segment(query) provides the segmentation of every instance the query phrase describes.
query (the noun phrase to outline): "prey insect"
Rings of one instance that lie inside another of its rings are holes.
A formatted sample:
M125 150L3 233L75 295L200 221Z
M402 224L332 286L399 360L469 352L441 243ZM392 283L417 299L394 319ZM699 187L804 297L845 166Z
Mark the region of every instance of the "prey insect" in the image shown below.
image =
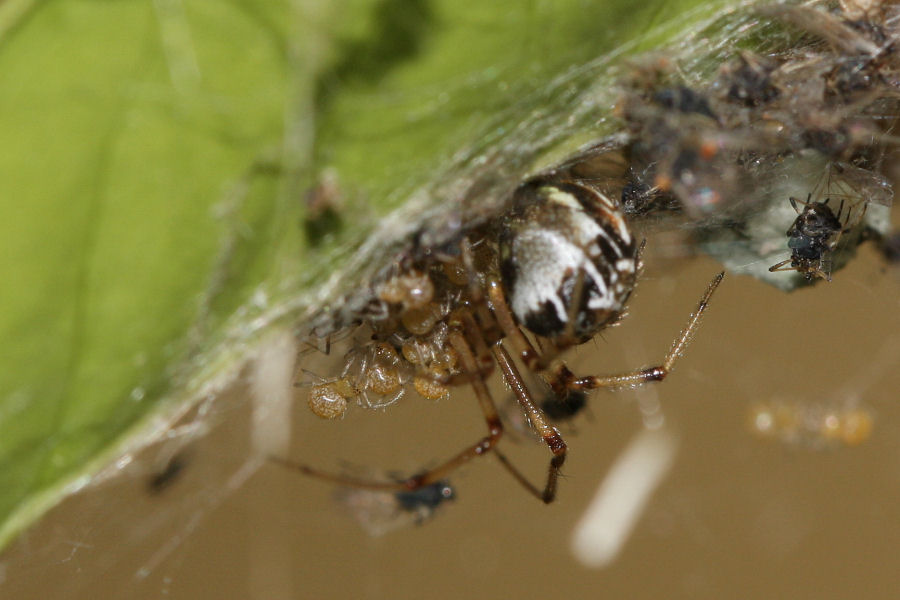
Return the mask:
M798 215L786 233L792 256L770 267L769 272L786 271L798 271L809 281L819 278L831 281L833 256L843 236L852 232L862 221L869 203L890 205L892 196L889 184L880 176L848 164L833 162L827 167L823 178L805 201L790 197L790 203Z
M849 232L853 227L844 228L840 218L844 207L842 201L835 215L829 203L831 199L827 198L821 202L812 202L810 196L805 202L791 197L790 202L798 216L787 232L788 246L791 250L791 257L769 267L770 272L785 271L797 271L803 274L808 281L817 277L831 281L832 255L842 234ZM797 206L802 204L802 210Z
M419 525L430 519L440 507L455 498L455 492L449 481L441 480L414 490L392 491L343 488L337 492L337 499L371 536L379 536L409 525Z
M370 341L349 351L341 377L312 387L310 404L319 416L332 417L344 411L316 410L320 400L378 405L379 396L394 401L411 385L424 398L436 399L449 394L452 387L471 386L488 430L485 436L435 467L397 481L375 481L329 472L281 458L274 461L310 476L353 488L399 493L415 492L433 486L470 460L494 451L508 472L532 494L547 503L554 501L561 467L565 461L569 447L535 396L536 385L561 400L581 398L588 391L636 386L665 379L688 344L725 273L717 274L704 292L697 307L659 365L612 375L576 376L558 356L562 351L590 340L621 317L636 283L641 264L639 244L626 223L620 202L610 188L613 178L575 178L568 169L552 170L523 182L511 195L502 214L461 232L455 239L439 248L416 246L403 251L375 289L367 314L359 319ZM505 429L486 382L493 370L498 369L526 417L552 455L544 484L536 487L496 448Z

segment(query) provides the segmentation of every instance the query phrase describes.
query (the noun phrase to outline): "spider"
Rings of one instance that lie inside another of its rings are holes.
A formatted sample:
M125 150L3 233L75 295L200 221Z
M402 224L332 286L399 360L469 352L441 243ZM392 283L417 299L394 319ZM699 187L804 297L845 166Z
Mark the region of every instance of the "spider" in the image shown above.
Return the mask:
M665 379L684 351L724 274L717 274L702 295L698 306L659 365L612 375L577 376L557 357L563 350L584 343L621 318L641 267L640 248L626 223L621 205L599 179L573 178L571 170L558 168L526 180L514 190L502 214L461 232L456 239L438 248L414 244L399 255L391 270L373 290L374 299L362 322L371 334L368 343L352 348L340 377L313 385L310 394L312 410L324 418L342 416L343 410L315 410L323 397L328 405L355 399L359 404L378 405L380 394L395 402L410 383L421 396L436 399L447 395L451 386L470 385L482 411L487 430L485 436L437 466L397 481L371 481L329 472L281 458L273 458L275 462L314 477L350 487L397 492L418 491L446 479L451 472L472 459L494 452L504 467L532 494L548 504L556 497L558 476L567 454L567 443L532 394L534 384L546 386L558 400L576 399L592 389L632 387ZM485 380L498 367L525 415L552 455L543 487L532 485L496 447L505 430ZM517 362L544 381L527 382Z

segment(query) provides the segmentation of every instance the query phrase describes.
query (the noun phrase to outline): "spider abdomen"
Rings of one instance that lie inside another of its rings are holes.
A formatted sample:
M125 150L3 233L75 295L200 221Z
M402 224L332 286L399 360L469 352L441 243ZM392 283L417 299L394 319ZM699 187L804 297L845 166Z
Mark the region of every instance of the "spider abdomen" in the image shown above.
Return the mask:
M523 184L515 192L510 210L501 220L499 238L501 277L513 312L520 323L535 334L551 338L569 334L580 342L591 338L620 314L634 286L637 268L636 245L627 227L619 204L598 190L582 182L536 179Z

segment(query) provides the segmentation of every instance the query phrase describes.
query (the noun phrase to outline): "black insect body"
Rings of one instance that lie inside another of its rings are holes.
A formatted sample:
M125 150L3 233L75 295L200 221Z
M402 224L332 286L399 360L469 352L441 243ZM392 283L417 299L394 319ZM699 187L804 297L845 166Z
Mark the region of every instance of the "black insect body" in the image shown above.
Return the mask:
M844 237L862 223L870 204L888 206L892 203L893 193L889 182L882 176L874 172L848 163L830 162L805 202L791 197L790 202L797 216L786 233L791 257L769 268L769 272L784 271L796 271L804 275L806 280L824 279L830 282L835 252L842 249L851 239Z
M827 200L823 203L808 203L787 233L789 240L788 245L799 258L805 260L811 260L819 258L824 253L833 249L837 238L841 230L841 223L831 210Z
M787 232L788 246L791 250L791 258L770 267L770 272L791 270L801 272L809 281L817 277L831 281L831 257L842 233L846 232L839 216L843 205L838 210L838 216L834 213L829 205L830 198L822 202L800 201L793 197L789 199L798 216ZM798 203L803 206L802 210L798 207Z
M391 491L353 488L341 488L336 495L339 504L349 511L361 526L373 536L379 536L410 525L421 525L433 517L443 504L455 499L455 491L448 480L439 480L414 490Z
M394 493L399 507L408 512L422 515L422 519L426 518L439 506L447 501L455 498L455 492L447 480L440 480L431 484L412 491L403 491Z
M635 215L640 216L652 212L664 210L666 206L664 202L660 202L661 195L657 189L650 185L646 181L646 175L642 176L632 173L622 189L621 200L625 214L631 216Z
M559 398L552 396L544 400L540 406L543 411L552 421L557 422L568 421L572 419L582 412L587 404L587 395L583 392L570 392L565 398Z
M736 66L731 66L725 69L727 92L726 97L731 101L750 107L760 106L768 103L779 97L780 92L772 79L772 73L778 67L773 61L760 57L745 53L739 54Z
M162 470L157 472L148 480L147 485L148 491L152 494L159 494L170 488L183 474L189 462L187 457L184 453L180 453L173 456L167 463Z
M682 113L694 113L706 116L714 120L718 119L717 118L710 105L706 97L702 94L684 85L679 85L674 87L664 88L653 93L652 98L653 102L665 108L678 111Z

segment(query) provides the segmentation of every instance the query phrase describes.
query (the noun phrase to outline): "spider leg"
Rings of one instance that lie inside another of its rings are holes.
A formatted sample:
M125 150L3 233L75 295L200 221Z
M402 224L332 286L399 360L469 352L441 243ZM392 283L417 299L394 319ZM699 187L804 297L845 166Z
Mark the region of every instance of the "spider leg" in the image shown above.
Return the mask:
M769 267L769 272L794 271L798 271L801 269L794 265L791 265L793 259L787 259ZM784 265L789 265L791 266L786 267Z
M529 370L538 372L546 370L561 352L577 343L572 333L571 326L575 318L574 310L570 311L566 332L555 339L553 348L542 353L535 349L533 345L522 331L512 312L506 299L506 295L499 281L492 280L488 282L487 293L496 321L506 337L514 347L520 359ZM583 284L583 270L578 281L576 287L581 288ZM577 303L573 302L573 307L577 307Z
M563 388L569 390L590 390L600 388L610 388L633 387L649 382L662 381L672 370L677 359L682 355L697 329L703 314L707 309L710 298L721 282L724 276L724 271L715 276L708 286L701 298L697 308L690 316L687 324L675 339L672 346L660 365L615 375L577 377L563 364L558 364L550 374L551 378L559 381L550 384L556 390Z
M538 371L546 367L545 361L533 346L521 330L508 304L501 283L496 280L490 280L487 285L487 294L495 317L506 338L510 340L524 364L531 370Z
M558 430L550 424L549 420L543 410L536 405L516 366L510 356L501 343L496 343L492 349L495 357L505 380L513 391L520 406L527 416L532 425L553 454L548 470L547 480L542 491L529 482L513 467L502 453L496 452L499 459L522 485L534 495L546 503L552 502L555 498L558 478L561 467L565 461L567 453L567 446Z

